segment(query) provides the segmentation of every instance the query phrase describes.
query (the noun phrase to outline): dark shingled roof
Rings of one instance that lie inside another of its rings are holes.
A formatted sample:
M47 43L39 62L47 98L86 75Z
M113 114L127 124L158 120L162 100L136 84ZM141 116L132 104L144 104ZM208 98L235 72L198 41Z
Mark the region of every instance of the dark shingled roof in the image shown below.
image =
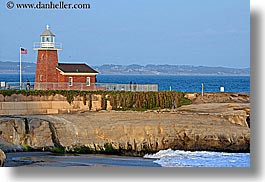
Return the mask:
M58 69L65 73L99 73L87 65L85 64L73 64L63 63L59 63L57 66Z

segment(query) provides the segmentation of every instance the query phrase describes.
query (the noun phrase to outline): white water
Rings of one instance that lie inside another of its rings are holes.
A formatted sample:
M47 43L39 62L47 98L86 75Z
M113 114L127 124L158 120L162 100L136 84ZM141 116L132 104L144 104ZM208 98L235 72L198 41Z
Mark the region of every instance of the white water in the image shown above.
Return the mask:
M250 167L250 154L248 153L233 153L217 152L197 151L193 152L189 151L177 150L175 151L171 149L167 149L169 150L162 150L155 154L148 155L150 154L145 155L144 158L157 159L154 162L164 167Z

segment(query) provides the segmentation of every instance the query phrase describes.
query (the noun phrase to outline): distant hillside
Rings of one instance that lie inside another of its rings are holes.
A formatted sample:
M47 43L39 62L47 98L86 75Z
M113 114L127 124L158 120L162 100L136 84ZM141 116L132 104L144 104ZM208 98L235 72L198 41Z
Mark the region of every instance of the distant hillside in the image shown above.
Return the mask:
M214 67L202 66L180 65L155 65L149 64L144 66L135 64L124 66L126 65L121 65L105 64L107 65L95 66L91 66L96 70L102 74L124 74L122 75L129 74L137 74L160 75L250 75L250 68L246 68L242 69L238 68ZM0 73L19 73L19 62L0 62ZM36 65L35 63L29 63L25 62L21 64L23 73L35 73Z
M0 60L0 73L19 73L20 68L19 66L19 62L1 62ZM31 63L23 62L22 65L22 72L25 73L35 73L36 65L35 63Z
M242 68L244 69L236 68L214 67L201 66L181 65L155 65L149 64L145 66L137 65L136 64L125 66L121 65L117 65L107 64L108 65L96 66L92 67L103 74L141 74L162 75L250 75L250 68Z

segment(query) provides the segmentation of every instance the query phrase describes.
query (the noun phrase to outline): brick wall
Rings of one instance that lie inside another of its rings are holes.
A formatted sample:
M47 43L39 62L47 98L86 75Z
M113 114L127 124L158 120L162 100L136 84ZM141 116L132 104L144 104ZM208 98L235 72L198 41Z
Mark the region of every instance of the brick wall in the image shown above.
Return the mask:
M57 69L58 75L58 80L59 84L61 82L67 83L67 85L60 85L60 89L64 89L69 90L67 89L80 90L96 90L95 83L96 77L95 75L87 76L79 75L81 76L73 75L61 75ZM71 86L70 87L68 83L69 81L69 77L72 77L73 81L73 85ZM90 77L90 86L88 86L86 85L86 81L87 77Z
M57 82L58 80L58 74L56 70L56 66L58 65L58 57L57 50L39 50L38 53L36 69L36 73L35 82Z

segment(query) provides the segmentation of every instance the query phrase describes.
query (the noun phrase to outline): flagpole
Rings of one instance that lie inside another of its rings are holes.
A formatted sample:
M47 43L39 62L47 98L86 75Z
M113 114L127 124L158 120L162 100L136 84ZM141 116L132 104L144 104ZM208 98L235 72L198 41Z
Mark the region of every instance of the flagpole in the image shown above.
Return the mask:
M20 55L20 91L22 88L22 61L21 50L21 46L19 51Z

